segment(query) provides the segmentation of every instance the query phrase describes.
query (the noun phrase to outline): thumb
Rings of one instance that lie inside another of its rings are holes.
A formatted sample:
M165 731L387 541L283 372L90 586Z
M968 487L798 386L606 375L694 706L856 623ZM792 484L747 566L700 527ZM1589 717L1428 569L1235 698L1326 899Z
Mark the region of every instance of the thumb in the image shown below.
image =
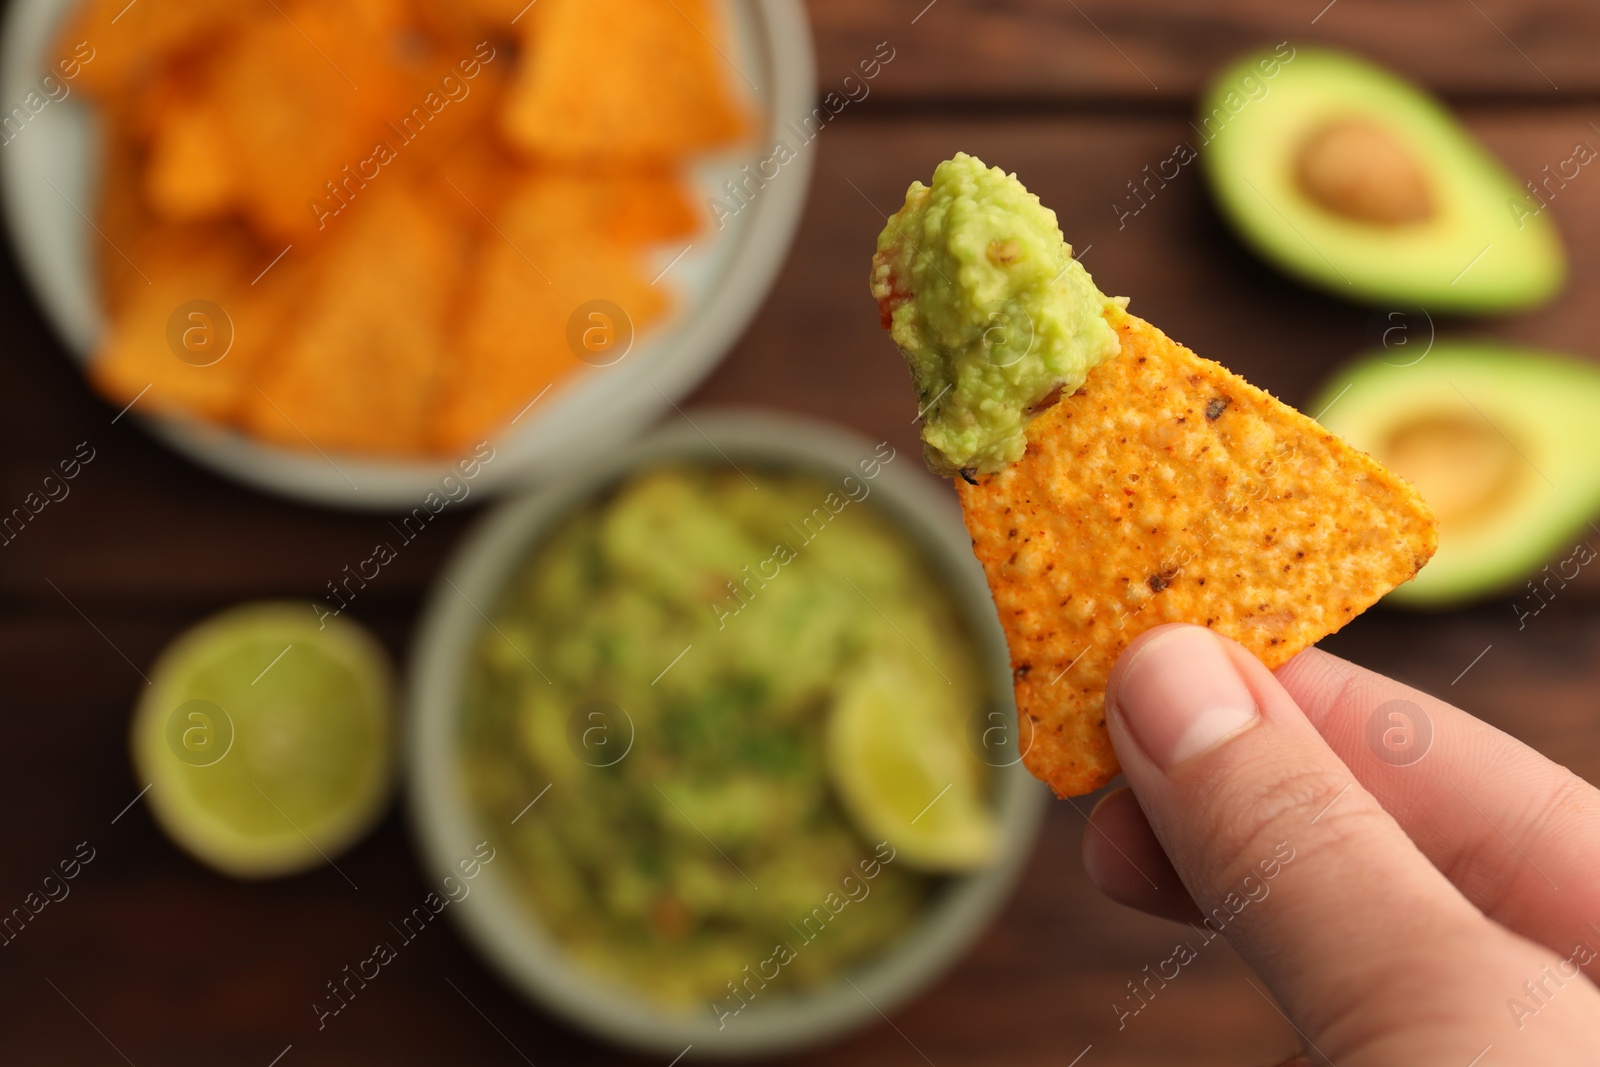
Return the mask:
M1315 1057L1347 1062L1469 1062L1505 1023L1506 990L1545 962L1546 954L1485 919L1432 865L1339 760L1270 672L1236 643L1199 627L1174 624L1145 633L1121 656L1107 687L1107 724L1126 775L1157 837L1205 919L1184 938L1192 959L1217 934L1223 935L1270 985Z

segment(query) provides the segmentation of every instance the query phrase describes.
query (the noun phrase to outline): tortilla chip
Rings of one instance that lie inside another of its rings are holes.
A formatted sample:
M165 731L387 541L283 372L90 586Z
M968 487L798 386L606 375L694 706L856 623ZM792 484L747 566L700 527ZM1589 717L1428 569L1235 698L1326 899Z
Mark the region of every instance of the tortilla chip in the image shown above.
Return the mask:
M212 218L225 214L234 202L237 187L226 145L226 124L211 100L197 96L168 104L160 110L150 147L144 178L144 195L151 208L165 219L182 222Z
M290 447L398 455L483 440L546 386L584 368L567 335L574 310L596 299L620 305L637 332L664 314L670 298L647 281L703 224L679 167L684 155L745 131L734 71L716 51L722 33L709 0L334 0L81 0L58 39L63 76L93 95L105 120L98 214L101 302L110 323L91 373L102 392L121 403L221 422ZM196 299L221 305L235 326L235 348L216 366L196 367L173 353L167 328L175 312ZM532 160L501 137L509 90L518 76L553 149Z
M472 45L435 44L405 63L403 70L407 86L404 106L389 118L381 139L394 150L394 158L381 166L381 182L393 174L402 174L423 182L428 172L444 172L465 192L470 186L501 183L501 177L525 165L502 144L496 128L511 64L505 48L497 51L495 59L486 64L477 59ZM477 73L471 78L463 76L460 66L464 62Z
M698 231L701 218L689 196L685 182L675 174L662 170L632 170L601 175L575 174L575 179L587 183L596 198L596 228L614 242L629 244L648 244L688 239Z
M533 5L530 0L468 0L460 7L485 23L503 27L510 27L515 19L520 21L519 16L527 16Z
M489 220L497 218L505 200L523 180L523 166L512 158L496 136L469 137L450 155L438 161L418 179L427 188L436 208L451 218L452 224L463 231L492 233Z
M482 236L476 264L466 282L468 297L458 335L458 355L447 378L431 437L438 450L456 455L495 435L544 391L583 369L602 374L609 358L603 354L581 360L569 337L570 321L583 305L603 299L621 311L627 322L614 321L616 312L602 309L601 329L612 328L616 344L629 328L635 336L667 310L667 297L643 277L635 250L553 222L544 210L550 190L531 182L507 203L495 225Z
M1273 669L1346 623L1421 568L1438 544L1433 514L1410 485L1308 418L1124 311L1108 313L1121 338L1121 353L1092 371L1082 389L1039 414L1028 428L1028 449L1021 461L972 485L956 482L975 553L984 567L1009 644L1026 766L1060 796L1085 794L1109 782L1119 768L1104 725L1104 689L1115 659L1136 636L1160 624L1180 621L1203 625L1237 641Z
M266 0L194 0L130 3L126 0L85 0L74 11L60 33L55 51L58 58L56 73L69 77L73 86L102 99L112 99L154 76L162 65L175 58L207 49L252 20L274 13Z
M110 111L102 139L95 212L95 227L99 233L91 233L97 265L96 275L102 312L112 317L130 291L145 288L147 283L130 260L135 247L143 241L156 222L141 193L141 173L145 166L143 155L128 128L129 112L123 108Z
M580 305L599 298L622 308L635 336L662 313L666 300L640 277L630 256L620 249L554 241L527 247L547 263L561 263L556 285L541 282L515 249L491 246L473 279L476 293L467 307L457 353L434 421L431 440L437 450L457 455L505 430L531 403L578 372L603 373L580 360L568 343L568 322ZM614 320L597 320L603 327L619 331L630 327Z
M418 24L429 34L440 39L475 44L487 34L502 36L520 29L523 21L536 17L534 13L538 5L530 0L449 0L411 0L411 7Z
M224 421L233 417L252 376L271 352L299 294L293 265L278 268L254 287L249 283L271 259L236 225L152 231L126 248L139 273L122 280L121 295L90 367L90 379L110 401L120 406L138 401L140 410ZM190 330L197 343L186 360L175 347ZM209 362L201 344L218 346L216 362ZM201 300L221 309L223 314L197 303Z
M425 434L446 349L445 321L461 256L453 230L421 193L396 180L369 190L369 210L338 222L325 242L302 253L311 259L312 284L291 328L283 335L276 358L251 385L242 407L243 424L254 434L289 447L352 453L417 453L425 450Z
M528 173L526 167L512 192L521 220L516 224L523 232L563 238L598 237L617 246L639 246L686 240L699 230L700 218L682 180L673 172L661 168L586 169L578 170L543 167Z
M376 148L382 142L394 153L405 151L388 123L406 114L408 83L388 54L403 23L396 0L323 0L286 7L286 16L256 22L228 53L217 58L210 93L224 136L221 148L237 176L239 206L264 238L284 242L312 239L332 224L326 215L363 196Z
M741 76L724 55L731 52L711 5L705 0L544 0L518 24L526 45L504 113L503 128L509 142L528 153L549 159L578 160L674 161L691 153L737 140L749 128L745 112L731 90Z

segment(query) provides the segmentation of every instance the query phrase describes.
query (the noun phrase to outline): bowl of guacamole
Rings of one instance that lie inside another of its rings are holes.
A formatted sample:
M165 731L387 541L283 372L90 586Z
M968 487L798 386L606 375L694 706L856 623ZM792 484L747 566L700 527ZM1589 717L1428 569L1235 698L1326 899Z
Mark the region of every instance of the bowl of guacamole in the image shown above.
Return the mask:
M836 1037L913 996L959 957L1004 901L1029 853L1046 794L1019 765L1005 643L953 501L899 449L814 422L765 412L700 412L488 515L459 550L437 585L417 637L409 730L412 811L428 868L445 875L473 856L475 877L449 909L482 954L535 1002L596 1035L651 1052L725 1057L784 1051Z

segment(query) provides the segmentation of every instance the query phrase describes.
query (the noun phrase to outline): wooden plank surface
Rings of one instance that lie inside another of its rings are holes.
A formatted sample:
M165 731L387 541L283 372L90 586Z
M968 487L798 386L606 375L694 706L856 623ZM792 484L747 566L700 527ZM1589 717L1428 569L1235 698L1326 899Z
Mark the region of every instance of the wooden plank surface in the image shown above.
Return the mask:
M1564 0L1245 0L1187 4L1158 0L888 0L807 0L815 22L822 86L844 89L843 80L884 41L898 53L890 66L895 75L870 89L882 99L963 102L998 99L1182 107L1218 66L1245 50L1286 40L1358 50L1455 98L1522 97L1543 103L1600 90L1600 66L1594 62L1593 43L1600 38L1600 8Z
M0 502L19 500L81 440L97 454L71 491L0 551L0 676L6 681L0 728L0 911L16 904L81 840L97 850L67 899L50 906L0 953L7 1024L0 1028L0 1063L245 1064L317 1064L646 1062L593 1043L528 1006L485 968L448 924L431 929L322 1032L310 1007L328 981L427 893L427 880L399 810L339 864L359 890L329 869L265 886L229 883L188 862L153 826L138 794L126 760L125 722L155 653L187 624L243 598L311 597L382 535L383 519L294 506L230 485L188 465L90 395L43 326L7 259L0 273L8 346L0 372ZM1310 19L1312 5L1079 4L1180 106L1148 108L1154 89L1118 71L1072 5L937 0L863 106L846 113L815 142L817 170L800 236L765 308L694 404L767 404L833 419L912 449L911 394L866 293L866 260L884 213L939 159L962 148L1014 169L1056 210L1098 281L1176 337L1295 403L1372 335L1372 309L1341 304L1283 280L1240 247L1216 218L1192 169L1120 230L1112 206L1125 182L1185 138L1185 98L1216 57L1277 33L1286 9ZM1169 953L1180 928L1106 903L1087 883L1077 857L1087 803L1054 805L1019 893L968 957L924 996L841 1045L794 1062L979 1064L1065 1064L1091 1043L1093 1064L1266 1066L1291 1052L1295 1036L1220 940L1122 1031L1111 1006L1131 977ZM1520 631L1507 601L1435 616L1374 610L1326 644L1336 652L1452 699L1593 780L1600 780L1600 610L1591 591L1575 588ZM1565 157L1596 109L1579 98L1600 32L1592 4L1477 2L1569 91L1545 90L1469 4L1338 2L1316 25L1335 41L1349 35L1470 100L1468 123L1520 175ZM1540 312L1495 322L1439 321L1439 336L1490 335L1600 356L1592 315L1600 294L1600 178L1584 172L1553 208L1573 258L1573 284ZM474 516L471 507L446 511L350 609L402 658L427 584ZM814 0L825 77L917 5ZM1073 100L1110 94L1129 107L1080 109Z

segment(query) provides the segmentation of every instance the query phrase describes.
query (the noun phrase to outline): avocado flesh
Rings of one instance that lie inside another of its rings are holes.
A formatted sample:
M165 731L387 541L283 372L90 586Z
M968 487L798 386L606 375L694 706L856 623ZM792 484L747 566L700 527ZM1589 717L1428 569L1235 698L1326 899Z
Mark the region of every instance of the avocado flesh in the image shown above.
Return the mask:
M1418 304L1433 310L1489 312L1531 307L1553 297L1566 279L1565 255L1550 216L1537 202L1442 105L1417 87L1365 61L1343 53L1301 47L1287 63L1277 59L1273 78L1262 77L1262 66L1273 54L1250 55L1225 70L1208 90L1196 122L1203 168L1223 212L1257 253L1303 281L1355 300ZM1352 122L1380 132L1403 150L1403 162L1375 152L1372 167L1398 166L1397 183L1411 180L1405 170L1416 166L1426 190L1426 210L1397 223L1366 220L1332 210L1305 187L1303 155L1318 145L1320 131Z
M1336 373L1306 410L1323 410L1322 424L1411 481L1438 514L1439 550L1415 580L1399 587L1386 598L1391 603L1441 607L1516 588L1553 558L1567 558L1580 540L1600 547L1600 531L1588 523L1600 510L1600 418L1600 367L1554 355L1490 343L1438 342L1419 361L1399 360L1389 350L1370 353Z

